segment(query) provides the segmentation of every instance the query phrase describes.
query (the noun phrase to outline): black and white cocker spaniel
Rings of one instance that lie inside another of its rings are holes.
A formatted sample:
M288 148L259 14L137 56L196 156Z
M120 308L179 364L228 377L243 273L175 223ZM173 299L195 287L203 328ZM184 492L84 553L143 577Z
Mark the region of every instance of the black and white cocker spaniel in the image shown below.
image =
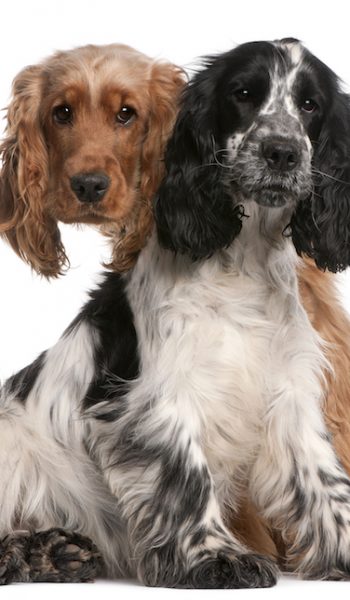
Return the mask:
M0 411L0 527L6 564L0 567L2 581L49 578L43 571L65 569L65 579L88 578L96 570L97 552L83 536L87 536L98 546L109 576L136 576L148 586L223 588L272 586L276 581L277 567L270 559L253 553L226 526L227 509L239 505L241 489L246 486L259 511L290 541L289 564L305 577L350 578L350 480L336 457L322 417L322 377L327 365L320 341L299 301L296 278L297 253L313 257L319 267L337 272L350 263L350 103L333 72L292 38L275 42L248 43L208 60L186 89L166 158L166 175L155 201L156 230L129 274L109 274L58 343L4 385ZM73 539L66 537L65 530L75 531Z

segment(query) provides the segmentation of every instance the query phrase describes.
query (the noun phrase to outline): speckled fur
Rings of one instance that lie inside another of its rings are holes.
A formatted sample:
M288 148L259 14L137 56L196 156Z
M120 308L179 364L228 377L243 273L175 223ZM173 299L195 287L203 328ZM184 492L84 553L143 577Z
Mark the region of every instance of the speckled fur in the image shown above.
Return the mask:
M109 576L137 576L142 583L153 586L212 588L263 587L274 585L279 571L273 561L250 550L228 526L228 509L236 510L244 488L265 518L295 543L289 549L290 564L307 577L350 578L350 481L336 457L322 417L322 385L328 365L321 340L314 331L300 302L297 285L298 258L291 238L284 233L299 206L310 191L314 155L305 123L297 126L292 94L284 107L294 125L291 133L302 158L292 179L268 172L262 193L274 181L270 202L245 185L244 172L257 158L249 144L260 130L247 126L234 145L236 154L219 165L215 159L216 138L208 125L216 106L211 77L223 77L224 67L245 49L212 60L189 87L166 156L167 174L155 203L156 229L130 274L108 276L57 345L5 385L0 410L0 523L3 536L24 528L39 539L45 529L65 527L92 538L99 548ZM259 46L272 60L261 105L261 126L265 128L281 88L281 55L285 58L285 76L294 86L293 59L305 52L297 41ZM226 152L233 128L217 138ZM47 561L37 556L37 564L47 570ZM27 576L25 559L19 569ZM331 264L338 267L338 253Z

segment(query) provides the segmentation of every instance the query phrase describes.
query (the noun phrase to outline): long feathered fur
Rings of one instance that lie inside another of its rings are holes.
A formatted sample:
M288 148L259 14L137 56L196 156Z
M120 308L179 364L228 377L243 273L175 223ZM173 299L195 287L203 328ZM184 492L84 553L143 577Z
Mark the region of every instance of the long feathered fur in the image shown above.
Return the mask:
M166 157L167 173L158 195L155 213L160 246L155 232L128 275L109 274L57 345L7 382L1 403L2 484L0 488L1 534L10 534L4 547L8 569L1 571L2 582L31 578L37 557L35 538L18 536L17 529L49 530L48 540L62 539L62 528L73 528L82 538L73 538L85 550L87 534L99 546L109 575L137 576L145 584L178 587L262 587L274 584L278 572L272 560L255 553L228 526L230 511L235 511L246 492L267 521L283 533L291 564L306 576L348 578L350 572L348 534L350 482L334 451L322 417L322 381L328 367L322 342L312 328L299 301L296 275L299 264L287 230L302 201L312 201L312 148L317 144L310 132L321 134L326 108L309 124L299 104L291 103L293 87L310 56L295 40L272 44L250 44L215 59L198 75L184 101ZM276 123L285 139L294 141L288 156L298 153L298 169L295 175L272 174L257 150L267 135L276 142ZM336 243L330 235L322 249L324 264L339 269L345 266L346 229L334 195L331 228L340 234ZM96 551L90 547L87 556L96 572ZM195 129L190 129L194 104L199 110ZM216 149L225 150L221 164L216 164ZM265 79L258 80L260 61L265 65ZM241 100L246 88L253 98L247 104ZM22 572L13 569L19 556L23 564ZM194 144L184 142L191 130ZM282 110L276 108L281 97L285 99ZM222 189L223 208L216 190Z

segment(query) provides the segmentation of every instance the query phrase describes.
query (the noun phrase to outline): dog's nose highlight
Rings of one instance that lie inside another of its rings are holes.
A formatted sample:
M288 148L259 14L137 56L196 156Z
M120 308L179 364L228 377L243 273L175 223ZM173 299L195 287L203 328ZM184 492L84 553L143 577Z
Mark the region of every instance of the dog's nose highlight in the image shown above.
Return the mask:
M273 140L262 143L262 153L270 169L278 171L292 171L299 164L299 154L296 146L289 142L281 141L274 141Z
M71 188L80 202L89 203L93 203L101 200L110 186L110 180L108 176L102 173L94 173L82 173L72 176L70 180Z

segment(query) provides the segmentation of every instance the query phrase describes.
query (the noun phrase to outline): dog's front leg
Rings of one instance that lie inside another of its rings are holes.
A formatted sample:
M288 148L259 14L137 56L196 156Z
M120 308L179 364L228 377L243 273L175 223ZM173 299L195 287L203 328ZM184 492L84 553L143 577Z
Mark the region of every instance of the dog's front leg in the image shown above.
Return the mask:
M323 420L321 405L322 391L318 380L322 358L315 336L307 322L302 328L292 323L286 345L273 356L275 370L272 378L267 412L265 416L263 438L258 457L252 471L250 483L253 500L263 513L285 536L289 551L290 566L296 568L303 575L316 578L350 578L350 480L336 456Z
M214 484L197 436L193 435L193 414L176 409L181 403L154 400L144 404L141 410L139 401L128 399L122 416L112 409L109 422L95 424L99 431L93 433L98 458L111 490L119 499L122 511L127 523L131 571L146 585L154 586L196 588L214 588L267 587L276 583L277 569L274 563L267 558L252 553L226 528L221 517ZM132 411L131 405L139 407Z

